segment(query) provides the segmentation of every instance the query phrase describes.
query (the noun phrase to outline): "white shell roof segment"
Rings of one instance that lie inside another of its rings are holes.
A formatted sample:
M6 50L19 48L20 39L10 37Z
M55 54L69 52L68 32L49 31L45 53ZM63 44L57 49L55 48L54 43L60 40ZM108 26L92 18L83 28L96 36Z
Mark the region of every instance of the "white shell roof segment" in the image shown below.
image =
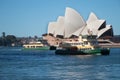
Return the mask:
M88 24L99 19L97 17L93 12L91 12L87 21L87 25Z
M54 34L56 25L56 22L50 22L48 25L48 33Z
M79 16L81 15L76 11L74 9L66 7L68 8L66 8L65 17L65 22L69 23L75 26L76 27L81 27L85 25L86 24L82 17L83 16Z
M57 20L57 27L56 25L57 29L56 27L57 32L56 30L56 35L64 35L64 17L63 16L59 16Z
M70 37L72 34L73 33L80 28L85 25L85 22L78 12L77 13L74 9L66 7L68 8L66 8L65 17L65 37Z
M88 28L92 28L99 29L99 27L106 21L104 20L98 20L94 21L88 24L87 25Z
M80 28L75 32L71 35L74 35L79 36L84 29L86 27L82 27Z

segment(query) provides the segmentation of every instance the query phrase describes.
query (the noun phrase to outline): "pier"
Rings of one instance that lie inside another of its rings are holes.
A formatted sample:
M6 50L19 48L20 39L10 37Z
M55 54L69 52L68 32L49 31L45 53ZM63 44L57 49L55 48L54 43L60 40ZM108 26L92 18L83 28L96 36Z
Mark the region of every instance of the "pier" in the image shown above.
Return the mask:
M98 42L99 42L99 46L103 48L120 48L120 43L116 43L109 40L107 40L99 39Z
M105 48L120 48L120 43L116 44L118 43L113 43L115 44L99 44L100 47Z

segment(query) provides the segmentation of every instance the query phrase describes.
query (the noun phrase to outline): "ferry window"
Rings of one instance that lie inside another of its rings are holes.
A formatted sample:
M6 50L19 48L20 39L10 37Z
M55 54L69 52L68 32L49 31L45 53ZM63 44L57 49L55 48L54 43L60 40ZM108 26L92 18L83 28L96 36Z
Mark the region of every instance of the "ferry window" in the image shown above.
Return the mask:
M75 42L74 45L76 45Z
M70 43L70 45L75 45L72 43Z
M95 43L98 44L98 42Z
M76 45L76 43L73 44Z
M84 46L84 43L82 43L82 46Z

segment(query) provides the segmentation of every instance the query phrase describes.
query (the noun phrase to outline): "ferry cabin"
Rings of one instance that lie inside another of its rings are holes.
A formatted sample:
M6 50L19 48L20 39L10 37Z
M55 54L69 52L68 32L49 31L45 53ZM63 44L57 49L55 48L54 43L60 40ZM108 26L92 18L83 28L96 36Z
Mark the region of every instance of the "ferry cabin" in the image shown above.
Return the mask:
M31 42L28 44L24 44L23 47L26 48L39 48L45 46L40 42Z
M75 40L65 41L60 44L60 45L62 48L66 48L77 47L77 49L92 49L100 47L98 45L98 41L97 43L96 37L92 36L94 37L85 36L81 36L77 39L79 40Z

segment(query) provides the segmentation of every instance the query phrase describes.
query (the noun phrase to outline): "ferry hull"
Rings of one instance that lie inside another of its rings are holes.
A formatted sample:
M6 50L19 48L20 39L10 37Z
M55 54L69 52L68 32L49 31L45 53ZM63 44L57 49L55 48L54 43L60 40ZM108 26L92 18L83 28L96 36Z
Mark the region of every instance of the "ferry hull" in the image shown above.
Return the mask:
M60 55L99 55L97 54L104 55L109 55L110 50L108 49L95 49L93 50L57 50L56 49L55 54Z

